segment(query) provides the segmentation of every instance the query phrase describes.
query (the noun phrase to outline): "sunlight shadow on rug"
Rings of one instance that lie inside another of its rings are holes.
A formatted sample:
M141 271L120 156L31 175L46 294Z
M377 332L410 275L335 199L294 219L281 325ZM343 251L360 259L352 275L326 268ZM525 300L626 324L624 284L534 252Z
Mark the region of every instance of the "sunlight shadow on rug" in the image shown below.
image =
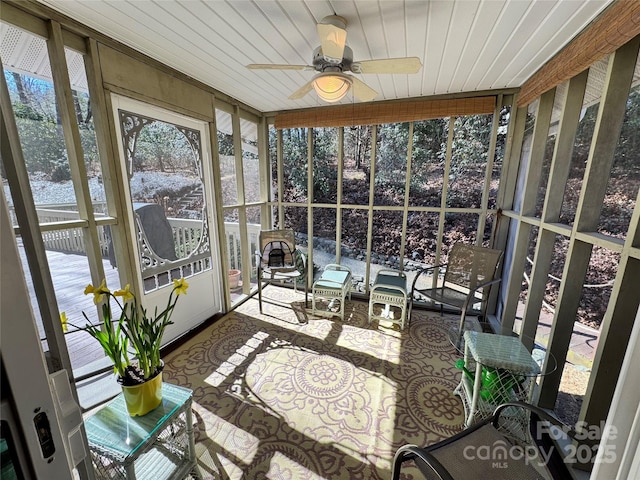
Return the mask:
M460 317L414 310L412 322L402 331L373 321L369 326L366 301L346 301L345 320L313 317L304 307L304 296L285 289L270 291L276 298L290 304L291 308L270 305L260 314L257 299L251 299L185 343L165 358L165 380L193 389L195 432L199 466L203 478L220 479L389 479L393 455L398 447L407 443L428 445L453 435L462 429L464 416L461 400L452 393L461 378L454 364L459 355L448 342L448 330Z

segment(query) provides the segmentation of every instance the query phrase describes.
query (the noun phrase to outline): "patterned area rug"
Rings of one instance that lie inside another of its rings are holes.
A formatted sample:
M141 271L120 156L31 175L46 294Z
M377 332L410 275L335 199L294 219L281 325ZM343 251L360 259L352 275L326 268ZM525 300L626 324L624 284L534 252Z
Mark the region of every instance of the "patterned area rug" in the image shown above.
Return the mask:
M428 445L459 432L463 428L464 414L461 400L452 393L461 378L454 364L459 356L449 343L448 331L460 317L414 310L412 321L402 332L397 325L374 322L368 325L367 302L355 301L346 302L345 319L313 317L304 307L303 296L286 289L270 287L264 291L272 301L294 302L286 306L263 302L264 314L260 315L257 299L251 299L180 347L165 358L164 380L193 389L196 450L200 472L204 479L390 479L393 454L403 444ZM403 479L422 478L410 469L403 469Z

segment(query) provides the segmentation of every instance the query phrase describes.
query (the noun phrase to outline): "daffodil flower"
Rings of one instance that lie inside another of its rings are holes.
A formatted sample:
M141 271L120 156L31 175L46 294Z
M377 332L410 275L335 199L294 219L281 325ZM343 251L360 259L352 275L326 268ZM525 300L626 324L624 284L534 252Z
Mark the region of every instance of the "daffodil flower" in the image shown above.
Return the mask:
M187 282L184 278L179 278L181 279L175 279L173 280L174 288L175 292L176 290L176 295L185 294L187 293L187 289L189 286Z
M124 301L128 301L134 299L134 295L130 290L130 284L125 284L127 285L123 288L125 289L116 290L113 294L115 296L120 296L122 297Z
M60 316L64 332L69 324L76 329L86 331L98 341L106 354L114 363L114 370L121 379L135 383L139 378L130 377L128 368L131 364L129 357L129 349L135 351L136 367L140 372L140 378L149 379L161 368L160 345L166 327L173 324L171 317L179 295L187 293L188 284L183 278L173 281L173 288L169 294L167 305L161 312L155 310L152 316L148 315L146 309L139 304L129 284L112 292L107 287L104 278L98 287L88 283L84 291L85 295L93 294L95 303L100 305L102 323L93 325L84 311L83 314L88 323L81 328L68 321L64 312ZM120 316L113 318L112 306L120 307Z
M60 319L62 326L63 333L64 332L68 332L68 320L65 312L61 312L60 315Z
M92 284L88 284L84 291L85 295L93 293L94 297L94 302L96 305L103 301L104 295L110 293L110 292L106 285L106 279L103 279L99 287L95 288Z

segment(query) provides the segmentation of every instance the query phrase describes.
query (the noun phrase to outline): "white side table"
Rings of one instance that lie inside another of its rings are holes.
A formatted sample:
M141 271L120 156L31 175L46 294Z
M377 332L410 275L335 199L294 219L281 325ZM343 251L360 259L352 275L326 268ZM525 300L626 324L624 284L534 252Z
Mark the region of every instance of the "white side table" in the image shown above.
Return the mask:
M406 318L408 294L407 293L407 278L405 272L389 269L383 269L378 272L373 285L370 291L369 308L368 312L369 320L369 324L374 319L390 321L399 325L401 329L404 329ZM379 315L374 313L374 306L378 304L386 305ZM391 307L397 307L400 311L398 318L394 317Z
M314 317L317 314L329 316L338 315L344 322L344 313L345 299L348 293L351 300L351 294L352 276L351 271L348 267L337 264L327 264L319 279L315 281L312 287L312 309ZM333 302L338 301L340 309L336 314L329 309L325 311L317 310L316 303L320 298L328 299L331 306Z
M192 402L192 390L163 382L163 399L161 405L142 417L129 417L122 393L84 421L91 455L97 479L179 480L191 475L197 477L191 406Z
M537 376L541 373L539 365L517 337L508 336L472 331L464 331L465 347L464 361L466 367L474 377L473 381L463 371L461 381L453 393L459 395L463 403L465 411L465 428L492 415L497 406L508 401L522 401L531 403ZM509 427L515 431L521 431L524 439L527 434L528 418L513 417L505 416L518 424L519 428ZM490 372L491 384L488 388L482 386L483 370Z

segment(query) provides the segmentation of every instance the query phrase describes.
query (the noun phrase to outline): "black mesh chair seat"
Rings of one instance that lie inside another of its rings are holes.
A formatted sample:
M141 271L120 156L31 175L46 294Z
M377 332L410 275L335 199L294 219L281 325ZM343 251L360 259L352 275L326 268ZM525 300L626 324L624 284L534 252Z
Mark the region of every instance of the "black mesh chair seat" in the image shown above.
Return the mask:
M491 417L466 429L450 438L427 447L419 447L415 445L406 445L398 449L395 455L392 470L392 480L399 480L402 467L412 461L427 480L489 479L494 480L551 480L572 478L560 449L556 446L542 440L545 431L549 431L549 425L556 427L558 432L566 432L568 438L574 438L575 432L540 408L521 402L511 402L499 406ZM531 417L538 420L530 443L513 442L513 437L504 428L499 416L505 411L514 408L521 408L531 411Z
M305 307L308 299L308 286L305 255L296 248L294 231L290 229L264 230L259 233L259 250L256 254L258 293L260 311L262 314L263 286L273 282L291 282L297 292L298 281L304 285Z

